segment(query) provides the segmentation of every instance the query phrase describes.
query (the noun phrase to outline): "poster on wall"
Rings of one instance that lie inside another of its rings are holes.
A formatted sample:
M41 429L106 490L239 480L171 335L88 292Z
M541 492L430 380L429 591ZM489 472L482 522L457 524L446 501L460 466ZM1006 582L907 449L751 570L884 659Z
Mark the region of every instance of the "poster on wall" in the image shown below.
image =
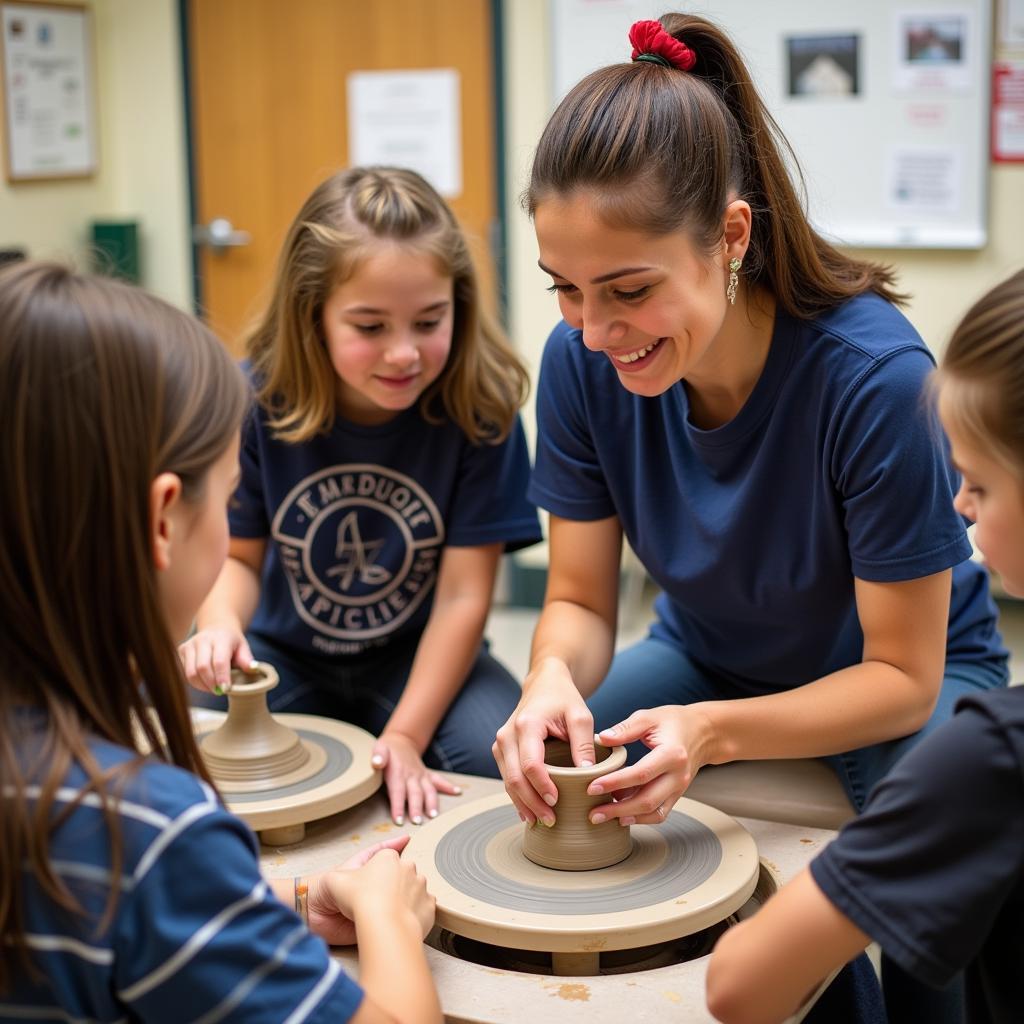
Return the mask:
M349 74L347 82L349 158L352 165L386 165L410 168L423 176L447 199L457 198L462 191L461 111L459 73L452 68L406 71L362 71Z
M7 177L9 181L90 176L97 170L97 152L94 116L92 57L89 14L85 7L0 2L0 63L3 69L4 103Z
M992 155L994 161L1024 163L1024 61L998 61L993 64Z

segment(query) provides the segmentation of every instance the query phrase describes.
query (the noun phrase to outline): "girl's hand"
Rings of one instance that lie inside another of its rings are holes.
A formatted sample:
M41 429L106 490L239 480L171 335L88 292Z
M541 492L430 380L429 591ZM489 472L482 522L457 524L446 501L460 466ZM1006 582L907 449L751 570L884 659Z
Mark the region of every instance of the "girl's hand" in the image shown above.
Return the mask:
M622 825L662 823L679 798L686 791L700 767L707 763L703 756L710 733L710 724L697 705L684 706L667 705L656 708L637 711L623 722L600 733L598 738L604 745L615 746L641 740L651 751L634 764L595 780L588 789L590 795L607 794L615 801L594 807L589 819L596 824L617 816Z
M458 796L462 790L439 773L428 769L424 764L420 754L412 740L401 733L384 730L373 749L371 764L383 771L389 796L391 816L396 825L403 825L407 805L410 822L421 825L425 817L434 818L438 813L438 792Z
M570 743L574 765L579 767L592 765L595 761L593 718L563 662L552 659L537 665L524 682L523 695L513 715L499 730L492 750L507 791L522 819L532 825L538 820L549 825L554 825L555 816L552 810L558 800L558 792L545 766L544 740L550 735Z
M231 687L231 666L247 670L254 668L257 664L242 631L232 627L214 627L199 631L179 646L178 650L187 681L195 688L211 692L227 692Z
M307 906L310 928L331 945L350 945L356 942L356 905L364 895L370 900L386 901L390 895L414 913L425 936L432 926L434 915L434 900L427 894L425 881L411 862L400 862L397 856L409 842L409 836L400 836L376 844L352 856L338 868L308 878Z

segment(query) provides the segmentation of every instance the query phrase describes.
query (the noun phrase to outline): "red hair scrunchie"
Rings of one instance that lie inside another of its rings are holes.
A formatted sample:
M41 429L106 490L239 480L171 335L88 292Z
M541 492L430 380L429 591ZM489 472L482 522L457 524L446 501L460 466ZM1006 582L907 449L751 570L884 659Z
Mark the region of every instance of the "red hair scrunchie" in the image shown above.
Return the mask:
M660 22L653 20L642 20L634 23L629 32L629 40L633 47L631 59L635 61L644 56L653 56L658 57L679 70L688 71L695 65L696 57L694 51L665 31Z

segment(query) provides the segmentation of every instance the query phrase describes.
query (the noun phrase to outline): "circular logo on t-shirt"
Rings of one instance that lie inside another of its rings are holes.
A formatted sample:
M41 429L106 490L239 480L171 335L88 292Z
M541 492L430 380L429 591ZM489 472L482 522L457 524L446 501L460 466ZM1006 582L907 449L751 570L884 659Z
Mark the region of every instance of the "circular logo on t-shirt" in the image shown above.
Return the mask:
M305 478L292 489L278 509L271 526L298 615L323 635L351 641L371 640L393 632L413 615L435 585L444 529L439 510L424 489L411 477L371 463L334 466Z

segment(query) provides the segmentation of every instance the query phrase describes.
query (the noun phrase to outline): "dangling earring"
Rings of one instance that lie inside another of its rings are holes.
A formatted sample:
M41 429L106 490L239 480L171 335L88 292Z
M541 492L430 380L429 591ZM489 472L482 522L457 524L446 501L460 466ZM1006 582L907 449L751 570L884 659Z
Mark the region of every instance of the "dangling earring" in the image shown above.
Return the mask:
M730 304L734 306L738 284L738 272L742 265L742 260L734 256L729 262L729 268L730 274L727 289L727 297Z

